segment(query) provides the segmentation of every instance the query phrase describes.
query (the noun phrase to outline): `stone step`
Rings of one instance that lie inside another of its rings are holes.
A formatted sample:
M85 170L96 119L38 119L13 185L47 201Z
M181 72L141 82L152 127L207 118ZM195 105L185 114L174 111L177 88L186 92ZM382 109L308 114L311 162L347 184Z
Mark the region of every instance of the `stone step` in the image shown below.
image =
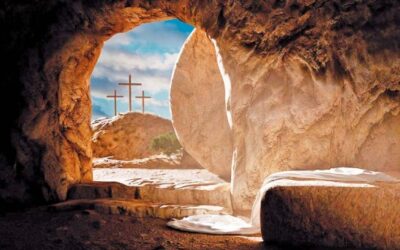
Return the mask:
M230 184L220 179L206 170L193 169L189 170L143 169L113 169L94 169L94 176L95 182L90 183L76 184L70 187L68 194L68 200L79 199L98 199L102 198L125 199L133 199L158 203L183 205L187 204L200 205L212 205L224 207L231 211Z
M149 217L165 219L180 218L194 215L213 214L229 214L231 212L220 206L192 205L183 205L165 204L134 200L102 199L82 199L80 200L72 200L55 204L48 207L48 211L58 212L76 210L94 210L100 213L126 215L138 217Z

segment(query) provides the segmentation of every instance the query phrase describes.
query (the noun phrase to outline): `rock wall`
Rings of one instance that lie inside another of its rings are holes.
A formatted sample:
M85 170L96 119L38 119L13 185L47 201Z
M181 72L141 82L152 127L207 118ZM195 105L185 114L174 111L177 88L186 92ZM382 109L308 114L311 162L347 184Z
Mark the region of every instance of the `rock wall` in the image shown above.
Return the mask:
M162 150L157 150L150 148L154 138L169 133L175 133L171 121L167 119L148 113L144 114L135 112L129 112L110 118L104 118L96 120L92 123L93 134L92 141L93 156L95 159L92 166L96 168L112 167L127 168L174 168L178 169L191 168L203 168L184 150L179 150L170 155L166 155Z
M400 5L392 1L311 1L293 2L273 1L263 4L254 2L246 6L235 5L225 11L226 27L242 22L244 26L238 33L224 32L218 39L221 55L231 83L231 105L235 156L232 191L236 209L249 210L263 179L273 172L290 169L321 169L339 166L351 166L383 171L399 170L400 156L400 92L399 55L397 38L400 34L398 27L400 20L394 12ZM221 41L235 40L249 50L243 50ZM244 14L252 9L255 15L249 17Z
M171 84L171 92L170 96L172 117L173 125L182 145L203 167L216 174L228 182L231 178L232 142L231 130L228 123L226 111L224 83L218 68L216 53L212 42L204 31L200 30L195 30L184 45L175 68Z
M274 172L293 169L321 169L340 166L351 166L383 171L399 170L400 154L400 133L399 73L395 72L399 65L397 46L392 40L400 34L394 24L400 22L388 6L394 7L389 0L386 4L375 2L355 3L350 1L326 3L319 1L310 1L297 4L293 2L264 4L254 2L247 5L225 5L223 24L216 39L218 56L222 58L223 65L219 65L221 73L230 76L223 78L226 90L230 96L227 111L232 117L234 148L232 193L238 210L250 210L255 194L264 178ZM219 106L208 93L217 87L203 88L204 82L211 78L221 79L217 76L201 72L201 66L207 65L208 71L216 70L216 65L208 62L207 53L212 54L214 49L199 42L197 37L192 37L186 44L178 63L173 81L185 95L174 95L174 84L172 90L172 103L179 103L183 99L196 99L187 93L197 93L198 100L192 101L199 111ZM191 131L191 139L183 138L198 146L192 151L203 152L201 145L210 148L224 147L222 139L211 143L215 135L222 135L220 118L214 120L216 112L210 112L206 117L211 117L206 124L211 130L199 130L204 127L189 124L195 119L191 108L185 127L177 122L175 127L179 135ZM178 110L172 113L177 120L182 118L185 111ZM194 60L196 53L201 54L204 63ZM201 134L208 131L201 139L195 139L193 134ZM250 11L254 12L253 16L246 15ZM197 119L196 124L203 123Z
M232 192L236 209L248 209L263 178L272 172L284 169L305 168L324 168L340 165L354 166L380 170L399 170L400 156L399 110L400 72L399 52L400 30L400 2L393 0L313 0L283 1L191 0L79 1L67 2L59 0L26 2L6 0L0 3L0 27L2 31L0 51L2 68L6 73L1 81L0 90L4 97L0 99L0 105L4 108L2 129L0 133L0 201L9 203L64 199L68 186L74 183L91 180L90 120L89 77L100 52L103 42L116 33L126 31L142 23L176 17L203 30L216 41L226 91L229 95L227 110L232 121L233 157Z

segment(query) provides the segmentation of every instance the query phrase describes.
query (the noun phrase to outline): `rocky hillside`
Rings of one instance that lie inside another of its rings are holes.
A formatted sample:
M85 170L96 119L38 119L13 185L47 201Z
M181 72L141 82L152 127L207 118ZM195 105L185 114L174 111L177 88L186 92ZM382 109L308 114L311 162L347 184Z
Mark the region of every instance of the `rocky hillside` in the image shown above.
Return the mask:
M123 114L110 118L104 118L96 120L91 124L94 132L92 142L93 152L94 158L102 158L94 160L94 167L152 168L202 168L186 151L182 149L174 134L175 133L170 120L151 114L145 114L132 112ZM153 146L160 139L166 138L166 142L158 142L160 145Z
M170 132L174 132L171 121L152 114L145 114L132 112L130 113L121 114L115 117L96 120L92 123L93 133L94 131L92 143L94 157L106 157L111 156L115 159L124 160L129 160L148 157L162 152L155 152L151 147L152 140L159 136Z

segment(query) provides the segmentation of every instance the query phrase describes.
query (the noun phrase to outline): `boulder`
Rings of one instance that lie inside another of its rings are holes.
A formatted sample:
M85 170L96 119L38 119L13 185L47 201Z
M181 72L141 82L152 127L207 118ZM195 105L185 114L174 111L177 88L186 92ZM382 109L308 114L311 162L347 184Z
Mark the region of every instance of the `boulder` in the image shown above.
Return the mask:
M171 102L172 122L178 137L184 148L205 168L226 180L230 180L231 176L232 154L232 133L228 123L225 101L225 94L224 83L218 67L216 53L213 43L204 31L198 29L193 32L184 45L173 74L171 89Z

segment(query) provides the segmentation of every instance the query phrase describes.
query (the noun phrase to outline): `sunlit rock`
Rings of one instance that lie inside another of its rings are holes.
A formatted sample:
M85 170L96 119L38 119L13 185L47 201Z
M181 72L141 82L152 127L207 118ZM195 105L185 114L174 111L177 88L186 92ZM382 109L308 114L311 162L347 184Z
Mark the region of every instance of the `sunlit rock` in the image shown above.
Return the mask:
M267 66L253 69L256 76L243 81L243 77L249 69L247 64L232 70L232 103L234 131L235 164L233 186L234 203L241 209L250 209L256 193L263 179L274 172L296 169L323 169L340 166L350 166L382 171L398 170L400 162L400 96L397 85L389 84L380 74L391 75L392 68L378 58L374 60L367 53L363 56L370 58L368 64L357 63L353 55L348 59L344 54L340 62L335 58L322 77L310 64L297 56L288 56L281 59L258 58L259 64ZM400 60L392 59L395 65L400 65ZM248 85L238 85L246 81ZM389 59L389 55L380 55Z
M112 158L122 160L128 160L144 158L160 153L151 148L151 144L154 138L167 133L174 132L170 121L155 115L132 112L132 113L121 114L115 117L107 119L101 119L93 122L92 127L94 132L92 145L93 149L93 155L98 158L112 156Z
M149 157L139 159L125 160L119 160L112 157L95 158L93 161L93 168L113 168L117 167L120 168L134 168L157 169L195 169L202 168L187 152L183 150L179 150L178 152L170 155L163 154L159 154L153 155Z
M136 199L140 200L167 204L190 205L216 205L222 207L231 212L230 185L226 182L204 169L131 169L103 168L101 169L94 169L94 178L96 182L92 183L76 184L71 187L68 194L68 199L103 199L107 198L118 199Z
M184 45L174 71L171 88L171 106L173 125L181 143L188 152L205 168L226 180L230 180L231 176L232 148L232 133L228 123L225 102L225 93L223 80L218 68L216 54L214 46L212 42L205 32L201 30L196 30L188 39Z
M103 168L107 167L138 168L153 168L186 169L190 168L194 169L198 168L202 168L186 151L180 148L173 152L164 153L163 149L158 149L151 146L156 138L168 134L174 135L174 131L170 120L152 114L132 113L125 113L112 118L104 118L97 120L92 123L92 127L94 131L92 142L94 160L93 167L98 167Z

